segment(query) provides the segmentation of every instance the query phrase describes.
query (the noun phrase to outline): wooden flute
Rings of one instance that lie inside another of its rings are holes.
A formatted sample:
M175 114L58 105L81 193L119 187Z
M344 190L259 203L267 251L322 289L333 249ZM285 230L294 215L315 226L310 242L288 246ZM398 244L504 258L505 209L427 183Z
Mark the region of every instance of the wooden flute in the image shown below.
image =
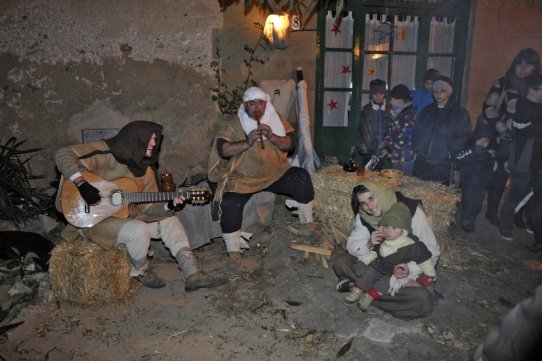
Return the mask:
M255 113L255 119L257 123L258 128L259 127L261 123L260 121L262 114L260 112L256 112L258 113ZM264 141L263 137L263 133L260 135L260 139L261 149L265 149Z

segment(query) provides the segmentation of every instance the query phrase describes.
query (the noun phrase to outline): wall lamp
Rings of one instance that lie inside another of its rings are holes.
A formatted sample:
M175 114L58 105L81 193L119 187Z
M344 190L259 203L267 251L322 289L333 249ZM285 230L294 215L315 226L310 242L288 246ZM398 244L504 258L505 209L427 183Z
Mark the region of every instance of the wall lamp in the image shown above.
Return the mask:
M288 48L291 44L288 44L286 39L290 23L288 15L284 15L270 14L267 18L264 27L263 31L265 37L269 43L271 45L278 49L284 49Z

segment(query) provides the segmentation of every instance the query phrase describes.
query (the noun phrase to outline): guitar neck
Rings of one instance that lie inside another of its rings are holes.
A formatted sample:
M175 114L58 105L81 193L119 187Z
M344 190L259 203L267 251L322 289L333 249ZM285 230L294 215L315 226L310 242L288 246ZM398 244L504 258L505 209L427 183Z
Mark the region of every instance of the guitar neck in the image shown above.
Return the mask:
M124 196L123 203L135 203L158 202L164 202L172 200L180 196L184 197L187 201L191 198L192 192L190 191L176 191L174 192L137 192L123 193Z

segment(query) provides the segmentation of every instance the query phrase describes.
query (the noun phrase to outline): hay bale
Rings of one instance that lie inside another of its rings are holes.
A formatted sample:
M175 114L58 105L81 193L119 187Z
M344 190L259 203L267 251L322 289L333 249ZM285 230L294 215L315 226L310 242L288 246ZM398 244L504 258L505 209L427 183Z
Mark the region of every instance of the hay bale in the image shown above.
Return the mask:
M49 276L53 292L59 300L73 302L86 305L95 303L102 304L124 299L133 293L133 284L129 277L131 267L125 246L120 246L112 250L107 250L90 241L79 238L73 242L62 242L53 249L49 267Z
M430 224L441 247L443 254L451 239L449 231L449 226L453 219L458 198L454 190L435 182L421 180L414 177L404 177L400 179L388 179L381 177L378 173L367 172L362 178L355 173L344 172L340 165L328 165L312 175L315 194L314 206L315 212L321 222L328 222L335 225L348 235L354 227L354 218L351 208L351 193L354 186L364 179L368 179L388 186L410 198L421 200L429 219Z

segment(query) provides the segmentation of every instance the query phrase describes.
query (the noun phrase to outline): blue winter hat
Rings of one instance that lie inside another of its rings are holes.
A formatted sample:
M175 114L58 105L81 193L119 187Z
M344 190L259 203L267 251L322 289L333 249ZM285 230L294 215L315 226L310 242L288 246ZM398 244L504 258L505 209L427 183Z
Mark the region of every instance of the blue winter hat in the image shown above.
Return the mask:
M473 133L472 138L474 142L481 138L487 138L491 141L493 141L495 135L493 130L489 124L485 123L479 123L476 127Z
M383 93L385 94L387 90L387 85L385 81L380 79L375 79L369 82L369 91L370 95L372 95L376 93Z

